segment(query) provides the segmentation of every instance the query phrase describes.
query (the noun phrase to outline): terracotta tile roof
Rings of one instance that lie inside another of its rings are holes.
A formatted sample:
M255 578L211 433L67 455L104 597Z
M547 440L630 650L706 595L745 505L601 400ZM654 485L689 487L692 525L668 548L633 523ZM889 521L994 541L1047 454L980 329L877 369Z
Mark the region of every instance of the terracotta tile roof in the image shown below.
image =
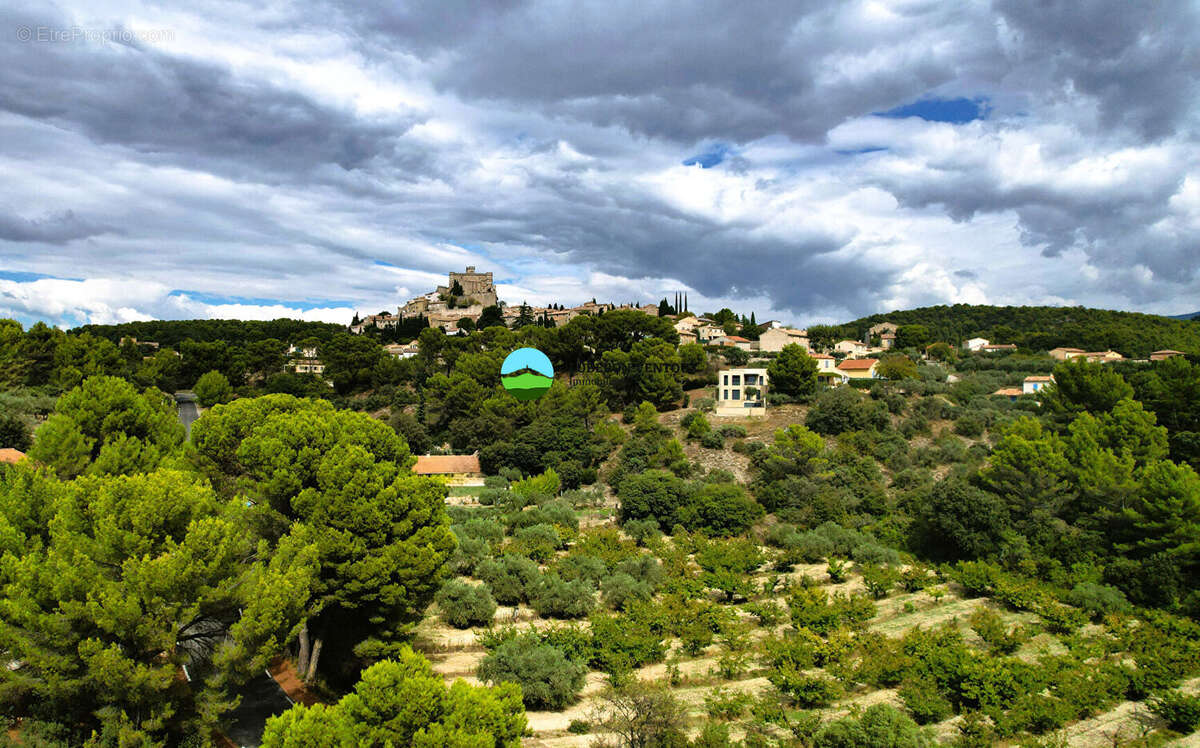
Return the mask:
M1184 355L1184 352L1171 349L1165 349L1154 351L1151 355L1167 354L1178 355Z
M833 359L833 356L827 355L828 354L811 353L809 357L816 359Z
M877 359L867 358L865 359L847 359L841 362L837 368L845 370L868 370L873 366L878 363Z
M4 448L0 450L0 463L16 463L26 455L19 450L12 448Z
M1083 349L1066 347L1059 347L1051 350L1067 352L1075 352L1084 353Z
M743 337L732 335L725 336L726 340L736 342L750 342L749 339Z
M1029 382L1050 382L1054 381L1052 376L1028 376L1022 381Z
M460 473L482 473L478 455L423 455L417 457L417 461L412 469L415 474L424 475L438 475Z
M1024 394L1022 389L1018 388L1002 388L992 393L995 396L1006 396L1011 397L1020 396Z

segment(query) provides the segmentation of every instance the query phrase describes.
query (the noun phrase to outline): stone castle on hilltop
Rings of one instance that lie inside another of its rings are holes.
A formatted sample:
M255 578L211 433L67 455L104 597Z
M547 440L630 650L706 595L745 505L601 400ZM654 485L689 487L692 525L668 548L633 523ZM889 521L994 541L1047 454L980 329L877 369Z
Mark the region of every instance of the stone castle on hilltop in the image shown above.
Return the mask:
M433 291L414 298L397 308L397 314L385 312L357 319L350 326L350 331L359 335L369 327L394 328L405 318L426 317L429 327L438 327L449 333L458 333L460 321L467 318L477 321L486 307L495 306L500 308L505 323L511 325L520 316L522 305L511 306L498 299L491 272L477 272L474 266L467 266L464 272L449 272L447 285L439 286ZM561 326L580 314L595 314L616 309L633 309L656 317L659 309L656 305L639 306L598 303L593 301L571 308L527 306L528 313L536 319L547 319L557 326Z

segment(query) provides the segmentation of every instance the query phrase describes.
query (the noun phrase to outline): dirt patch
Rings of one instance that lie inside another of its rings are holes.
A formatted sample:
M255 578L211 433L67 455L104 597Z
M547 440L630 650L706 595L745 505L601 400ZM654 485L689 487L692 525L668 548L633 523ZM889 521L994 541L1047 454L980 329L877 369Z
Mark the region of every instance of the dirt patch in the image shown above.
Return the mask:
M309 706L319 702L319 699L308 691L299 677L291 661L285 658L278 658L270 666L268 671L271 676L293 702L299 703Z

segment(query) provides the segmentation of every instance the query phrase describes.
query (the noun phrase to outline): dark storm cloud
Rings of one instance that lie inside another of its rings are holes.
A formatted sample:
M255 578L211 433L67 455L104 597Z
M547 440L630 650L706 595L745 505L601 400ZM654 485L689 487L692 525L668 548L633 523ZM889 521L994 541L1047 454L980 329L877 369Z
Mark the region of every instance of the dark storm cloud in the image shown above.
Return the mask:
M1019 53L1015 62L1022 75L1047 77L1059 87L1069 87L1097 101L1103 128L1127 127L1148 141L1172 135L1182 126L1194 131L1200 64L1200 6L1190 0L1153 0L1138 2L1127 0L996 0L995 7L1003 19L1017 32Z
M78 217L73 212L68 210L60 214L34 220L26 219L0 211L0 240L12 242L27 242L60 245L75 240L106 233L113 232L111 228L96 222Z
M909 44L920 44L921 27L957 26L970 22L971 8L927 4L909 4L888 27L875 29L843 18L840 4L814 1L782 3L766 0L731 3L712 0L689 4L627 0L562 4L537 0L472 3L420 0L383 7L355 6L349 18L363 33L369 48L411 51L433 61L433 82L470 100L496 100L534 104L553 116L564 115L604 126L615 125L640 134L690 142L709 137L743 141L781 132L801 140L820 141L828 129L847 118L901 104L978 67L995 40L955 40L955 55L911 54ZM855 66L870 68L847 78L834 90L821 79L847 72ZM905 60L904 64L879 64L872 58L880 53Z
M131 149L146 161L269 181L313 174L326 165L348 171L395 162L411 171L421 163L415 151L405 151L397 141L417 120L409 112L382 122L365 121L348 112L320 104L301 93L234 73L226 67L168 54L146 45L93 42L14 42L8 37L0 47L0 110L80 131L98 143ZM2 19L6 35L16 28L71 28L71 22L60 15L6 12Z

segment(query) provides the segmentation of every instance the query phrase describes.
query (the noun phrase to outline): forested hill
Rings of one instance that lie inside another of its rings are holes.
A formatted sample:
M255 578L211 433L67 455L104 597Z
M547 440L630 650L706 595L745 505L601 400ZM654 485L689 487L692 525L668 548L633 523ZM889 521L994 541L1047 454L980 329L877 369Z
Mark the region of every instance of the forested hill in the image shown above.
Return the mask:
M934 306L874 315L833 327L837 337L860 338L870 326L886 321L901 325L924 325L931 341L941 340L956 345L972 337L983 337L994 343L1013 343L1032 350L1047 350L1061 346L1082 348L1088 350L1116 350L1129 357L1145 358L1151 351L1169 348L1200 354L1200 322L1139 313L1078 307L1022 306L996 306L958 304Z
M271 321L212 319L207 320L156 320L131 322L112 325L85 325L71 330L74 334L87 333L118 343L122 337L133 337L139 340L156 342L162 345L175 348L185 339L203 342L221 341L238 344L274 338L286 342L313 338L323 341L346 328L340 325L280 318Z

